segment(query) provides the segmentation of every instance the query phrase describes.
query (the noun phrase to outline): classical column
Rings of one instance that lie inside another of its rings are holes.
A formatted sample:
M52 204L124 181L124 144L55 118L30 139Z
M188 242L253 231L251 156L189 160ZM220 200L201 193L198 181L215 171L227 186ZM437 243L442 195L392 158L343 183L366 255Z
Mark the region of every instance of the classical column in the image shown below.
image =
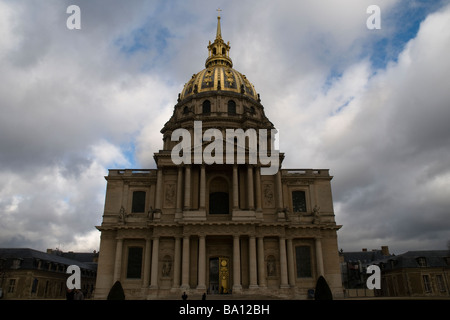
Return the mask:
M115 281L120 281L121 272L122 258L123 239L117 239L116 242L115 262L114 267L114 279L113 283L117 282Z
M233 165L233 209L237 210L238 208L239 210L239 192L238 173L238 167L235 163L235 165Z
M233 287L233 291L240 291L242 288L241 284L240 269L240 240L239 235L234 235L233 238Z
M146 239L144 259L144 272L143 287L148 287L149 285L149 281L151 265L151 239L147 238L149 239Z
M249 239L249 263L250 281L249 288L258 288L257 279L257 266L256 245L256 241L255 236L250 236Z
M317 237L318 238L315 238L316 257L317 267L318 277L324 275L324 270L322 254L321 238Z
M182 212L182 195L183 187L182 183L183 173L183 167L181 166L178 167L177 187L176 209L176 212Z
M289 285L293 287L295 286L295 268L293 250L293 240L290 238L288 238L287 241L287 257L288 269Z
M200 206L199 204L200 210L205 210L205 206L206 188L206 180L205 165L202 164L201 166L200 177Z
M281 172L279 169L276 175L276 184L277 202L277 209L278 211L282 211L283 209L283 200L282 189Z
M253 210L255 209L254 204L254 199L253 180L253 167L250 165L248 165L247 170L247 188L248 204L248 208L249 210Z
M184 210L190 210L191 206L191 169L190 165L187 165L185 169L185 185L184 204Z
M181 238L179 237L175 237L175 244L174 263L174 273L173 288L179 288L180 286L180 280L181 260Z
M280 265L281 281L280 288L285 288L289 287L288 280L287 270L286 251L286 242L284 237L280 237L279 240L280 261Z
M184 236L183 238L183 242L182 263L182 283L181 287L184 289L188 289L190 288L189 281L189 265L190 245L190 237L188 236Z
M160 210L161 209L162 191L162 187L163 189L162 183L163 175L162 168L158 168L157 173L157 182L156 189L155 204L155 208L156 210Z
M151 273L150 286L151 289L157 289L158 287L158 276L159 256L159 237L153 237L152 239L153 243L152 250Z
M256 167L255 178L255 182L256 200L256 211L262 211L262 207L261 188L261 177L260 166Z
M264 260L264 238L262 237L258 237L257 241L258 247L257 245L258 253L258 273L259 287L265 287L267 286L266 282L266 278Z
M206 278L205 280L206 274L206 247L205 236L200 234L199 239L199 251L198 256L199 254L198 263L198 284L197 289L201 289L202 290L206 289Z

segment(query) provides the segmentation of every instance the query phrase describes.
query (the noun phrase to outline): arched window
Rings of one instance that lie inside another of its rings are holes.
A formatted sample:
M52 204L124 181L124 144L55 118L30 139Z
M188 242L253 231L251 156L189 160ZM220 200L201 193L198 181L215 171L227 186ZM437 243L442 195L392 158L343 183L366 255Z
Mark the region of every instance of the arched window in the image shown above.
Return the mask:
M236 113L236 104L233 100L229 100L228 103L228 114L231 115L235 115Z
M132 207L132 213L141 213L145 212L145 204L146 192L144 191L135 191L133 192Z
M203 103L202 108L202 113L205 114L209 114L211 111L211 104L209 100L205 100Z
M188 114L189 113L189 109L186 105L183 109L183 114Z

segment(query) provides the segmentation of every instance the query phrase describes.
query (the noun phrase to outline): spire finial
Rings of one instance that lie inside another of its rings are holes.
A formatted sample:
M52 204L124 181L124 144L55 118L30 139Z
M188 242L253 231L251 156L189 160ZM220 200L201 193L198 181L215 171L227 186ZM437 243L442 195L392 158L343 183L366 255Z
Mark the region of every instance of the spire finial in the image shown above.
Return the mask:
M221 19L220 14L221 11L223 11L219 8L217 9L218 13L218 18L217 16L218 21L217 26L216 39L221 39L221 37L222 39L221 34L220 17Z
M232 62L229 56L230 45L228 41L226 44L222 38L221 31L220 19L221 20L220 13L222 10L217 8L218 13L217 20L218 18L217 27L216 38L212 44L210 40L208 47L209 55L206 61L205 65L207 69L208 68L213 66L218 65L226 66L232 68Z

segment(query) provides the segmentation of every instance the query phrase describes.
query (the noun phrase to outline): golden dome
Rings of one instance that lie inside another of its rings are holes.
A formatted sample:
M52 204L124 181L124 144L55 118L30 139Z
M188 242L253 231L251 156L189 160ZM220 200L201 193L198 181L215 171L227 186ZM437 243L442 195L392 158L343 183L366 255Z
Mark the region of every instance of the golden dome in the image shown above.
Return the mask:
M224 42L221 35L220 16L218 16L218 20L216 38L212 44L210 41L208 47L209 55L205 63L206 68L194 75L185 85L180 95L181 100L198 93L218 91L233 92L249 97L259 102L258 95L254 87L244 75L232 68L233 64L229 56L230 44Z
M243 74L230 67L217 65L212 67L207 68L192 76L191 80L185 84L184 88L181 93L180 98L184 99L193 94L204 92L218 91L233 92L243 94L258 101L258 96L254 87Z

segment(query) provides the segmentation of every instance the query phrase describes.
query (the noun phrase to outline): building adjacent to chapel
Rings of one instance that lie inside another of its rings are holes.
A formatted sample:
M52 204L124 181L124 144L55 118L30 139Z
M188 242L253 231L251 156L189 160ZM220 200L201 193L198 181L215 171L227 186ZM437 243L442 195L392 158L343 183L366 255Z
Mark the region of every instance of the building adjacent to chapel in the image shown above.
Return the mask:
M200 147L192 142L192 161L176 165L172 159L172 149L181 142L172 140L172 133L179 128L187 129L193 136L196 121L201 121L203 134L208 128L217 130L225 136L226 129L243 130L267 130L269 142L274 126L266 116L259 95L246 76L234 69L229 53L231 45L222 39L219 15L214 43L209 42L205 68L191 77L179 95L172 116L161 130L163 137L163 149L153 155L158 169L143 170L125 169L109 169L102 225L97 227L101 234L95 298L105 299L114 283L120 280L127 299L158 299L183 294L225 294L258 295L297 299L308 298L308 290L314 289L318 277L324 276L335 297L342 297L342 286L337 241L337 231L340 227L335 223L329 169L282 169L283 153L279 153L279 167L276 174L262 175L261 170L268 166L267 162L250 162L251 150L234 140L232 147L235 153L244 152L246 161L225 162L209 164L204 161L194 161L194 153ZM199 151L211 148L211 142L203 142ZM225 140L223 151L229 146Z

